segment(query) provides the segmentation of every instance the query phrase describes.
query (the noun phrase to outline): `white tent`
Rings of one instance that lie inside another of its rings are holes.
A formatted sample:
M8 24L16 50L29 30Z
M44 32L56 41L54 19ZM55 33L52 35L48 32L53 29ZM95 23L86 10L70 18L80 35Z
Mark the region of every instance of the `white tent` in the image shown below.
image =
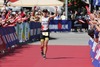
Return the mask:
M0 6L3 6L4 2L4 0L0 0Z
M42 6L62 6L63 4L63 2L56 0L36 0L38 1L37 4L37 5Z
M49 12L55 12L55 7L53 6L40 6L40 10L47 9L48 9ZM61 6L57 6L58 8L58 13L61 13Z
M64 3L57 0L19 0L13 3L10 4L13 6L18 6L27 7L40 6L62 6L63 4Z

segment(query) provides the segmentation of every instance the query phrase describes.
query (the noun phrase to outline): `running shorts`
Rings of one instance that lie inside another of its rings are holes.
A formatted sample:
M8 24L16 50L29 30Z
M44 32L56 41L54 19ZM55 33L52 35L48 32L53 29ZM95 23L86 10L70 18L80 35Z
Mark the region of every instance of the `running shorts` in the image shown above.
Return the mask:
M48 40L49 40L49 30L45 30L47 31L41 31L41 33L40 37L41 41Z

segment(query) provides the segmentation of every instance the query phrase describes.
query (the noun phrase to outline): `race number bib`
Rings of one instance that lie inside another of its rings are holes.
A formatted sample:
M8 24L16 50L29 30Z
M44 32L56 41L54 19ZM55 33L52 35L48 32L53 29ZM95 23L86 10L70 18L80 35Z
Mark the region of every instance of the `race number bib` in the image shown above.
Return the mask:
M42 35L47 36L48 36L48 32L42 32Z

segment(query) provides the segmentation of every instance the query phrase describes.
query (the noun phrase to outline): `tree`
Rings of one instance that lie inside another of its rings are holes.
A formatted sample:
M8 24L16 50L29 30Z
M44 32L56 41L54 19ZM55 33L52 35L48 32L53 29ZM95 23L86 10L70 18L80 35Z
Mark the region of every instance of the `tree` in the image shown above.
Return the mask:
M68 10L72 10L73 11L81 9L80 10L82 9L80 8L84 8L86 4L87 5L89 4L87 4L81 0L68 0Z

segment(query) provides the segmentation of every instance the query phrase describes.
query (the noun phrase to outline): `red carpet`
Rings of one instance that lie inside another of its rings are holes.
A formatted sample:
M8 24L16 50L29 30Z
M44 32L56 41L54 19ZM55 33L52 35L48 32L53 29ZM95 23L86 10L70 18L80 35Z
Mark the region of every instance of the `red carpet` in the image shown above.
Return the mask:
M4 57L0 58L0 67L93 67L90 57L89 53L90 51L89 52L89 47L87 46L49 46L47 55L47 59L45 60L41 57L40 50L40 46L33 46L27 45L25 46L24 46L21 48L14 51L14 53L10 53L10 54Z

